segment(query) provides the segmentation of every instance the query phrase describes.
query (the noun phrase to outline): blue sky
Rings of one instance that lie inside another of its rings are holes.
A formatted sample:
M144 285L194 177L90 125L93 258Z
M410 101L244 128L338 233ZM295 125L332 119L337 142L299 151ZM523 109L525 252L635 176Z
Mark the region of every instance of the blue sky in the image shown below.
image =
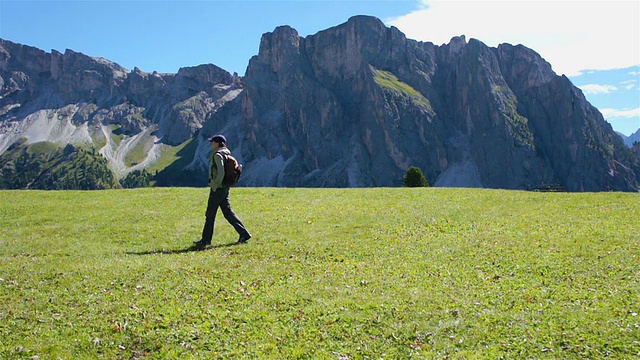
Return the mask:
M547 60L558 74L566 74L585 94L590 102L599 109L617 131L629 135L640 128L640 1L514 0L454 0L440 1L418 0L375 1L359 0L285 1L263 0L200 0L184 1L132 0L86 1L68 0L0 0L0 38L36 47L46 51L71 49L92 56L104 57L131 70L135 67L147 72L153 71L175 73L181 67L211 63L243 76L250 58L258 52L261 35L283 25L294 27L303 37L342 23L352 16L362 14L376 16L390 26L396 26L410 38L439 45L448 43L451 37L460 35L478 39L490 46L496 46L500 43L522 44L536 51Z

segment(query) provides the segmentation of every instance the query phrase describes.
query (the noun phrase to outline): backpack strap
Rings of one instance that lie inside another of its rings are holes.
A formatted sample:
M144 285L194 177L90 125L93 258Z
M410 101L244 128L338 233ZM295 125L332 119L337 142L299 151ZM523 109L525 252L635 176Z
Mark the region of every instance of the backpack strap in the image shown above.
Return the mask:
M220 154L223 161L223 168L226 163L228 159L228 155L230 155L230 153L228 149L226 148L222 148L218 150L214 153ZM225 150L227 151L224 151Z

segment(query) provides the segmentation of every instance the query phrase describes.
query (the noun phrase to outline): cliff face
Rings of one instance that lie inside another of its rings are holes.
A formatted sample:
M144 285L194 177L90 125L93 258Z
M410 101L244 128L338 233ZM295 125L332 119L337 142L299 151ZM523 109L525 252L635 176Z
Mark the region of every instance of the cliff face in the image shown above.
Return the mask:
M240 101L228 104L232 118L217 113L205 127L211 133L227 124L232 137L231 144L240 149L246 166L244 184L270 186L390 186L398 184L409 165L421 168L431 184L442 186L465 186L517 189L532 188L542 184L557 184L571 191L636 190L638 185L639 165L599 113L565 77L557 76L539 55L523 46L502 45L493 49L474 39L454 38L448 45L437 46L408 39L395 28L386 28L377 18L358 16L341 25L304 38L293 29L285 26L263 35L258 56L251 58L244 82L245 88Z
M177 145L189 140L202 126L204 119L243 91L239 79L214 65L181 68L177 74L146 73L136 69L129 71L114 63L102 58L94 58L69 50L63 54L54 50L50 53L31 47L14 43L0 39L0 155L21 138L26 138L29 143L48 141L61 144L83 144L97 148L108 160L111 167L120 178L131 171L145 168L157 160L162 144ZM139 163L129 164L125 160L136 146L146 154Z
M240 79L211 64L182 69L176 74L144 73L137 69L128 71L104 59L91 58L71 51L48 53L3 41L0 45L0 153L22 136L33 142L46 131L46 139L61 142L72 140L93 143L110 162L111 168L121 173L149 166L161 156L160 145L193 144L183 150L189 160L169 167L164 171L194 177L193 172L207 167L209 147L204 138L220 131L226 134L231 148L245 166L241 186L361 187L372 186L398 186L409 166L420 167L431 185L446 186L529 189L545 184L556 184L571 191L637 191L640 174L639 161L569 79L556 75L546 61L527 47L503 44L494 49L477 40L458 37L441 46L407 39L397 28L388 28L377 18L357 16L343 24L303 38L292 27L282 26L262 36L259 53L250 60L245 77ZM132 166L120 160L134 148L146 150L146 160Z

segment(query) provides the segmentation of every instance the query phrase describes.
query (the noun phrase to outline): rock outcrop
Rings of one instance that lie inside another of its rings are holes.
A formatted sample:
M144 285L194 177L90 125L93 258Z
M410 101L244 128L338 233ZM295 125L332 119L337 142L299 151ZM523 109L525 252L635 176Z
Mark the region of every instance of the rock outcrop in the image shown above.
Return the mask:
M28 142L49 141L58 143L87 144L97 148L109 161L110 166L120 178L131 171L147 167L155 161L162 145L179 145L189 140L199 131L205 118L243 91L239 78L212 64L181 68L176 74L145 73L137 68L130 71L106 59L90 57L67 49L64 54L54 50L50 53L31 47L0 39L0 155L12 144L24 137ZM132 146L138 146L146 152L146 158L137 164L128 164L124 159L134 150Z
M208 133L225 128L231 135L231 144L240 150L245 166L244 184L260 186L360 187L365 186L395 186L409 166L418 166L435 186L465 186L516 189L530 189L542 184L555 184L572 191L624 190L637 191L640 168L599 112L587 102L583 95L566 77L556 75L549 64L535 52L523 46L501 45L494 49L477 40L461 36L442 46L407 39L398 29L385 27L377 18L358 16L341 25L304 38L289 26L280 27L262 37L259 54L251 59L244 80L245 89L239 100L226 105L232 109L213 115L205 128Z

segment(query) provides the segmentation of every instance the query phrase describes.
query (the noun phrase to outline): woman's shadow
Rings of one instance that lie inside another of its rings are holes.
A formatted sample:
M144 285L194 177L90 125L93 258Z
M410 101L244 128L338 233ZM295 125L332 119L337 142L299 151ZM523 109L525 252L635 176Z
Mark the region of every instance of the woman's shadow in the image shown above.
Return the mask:
M194 245L192 245L186 248L176 249L161 249L144 251L136 252L126 252L126 254L133 255L156 255L161 254L165 255L172 254L179 254L204 251L213 249L230 247L240 245L236 242L231 243L222 244L205 247L201 247Z

